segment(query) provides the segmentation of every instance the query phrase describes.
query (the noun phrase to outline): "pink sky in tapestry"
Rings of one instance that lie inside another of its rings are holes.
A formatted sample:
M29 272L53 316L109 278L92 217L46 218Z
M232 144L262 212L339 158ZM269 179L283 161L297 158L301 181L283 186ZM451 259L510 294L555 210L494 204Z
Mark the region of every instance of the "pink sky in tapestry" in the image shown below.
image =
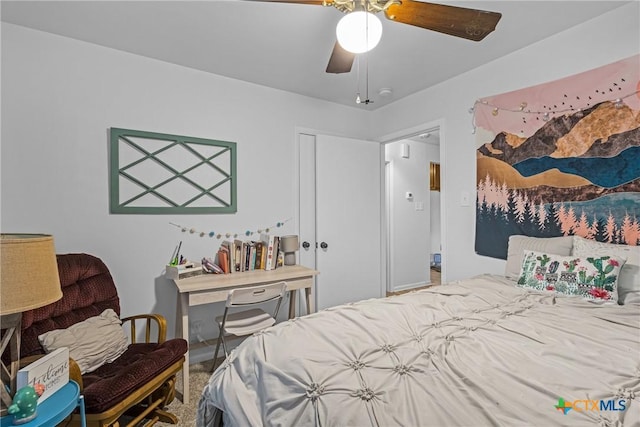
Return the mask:
M477 149L477 196L475 249L477 254L506 259L508 236L517 234L538 237L577 235L604 242L633 245L640 245L640 54L606 66L552 82L478 100L474 107Z

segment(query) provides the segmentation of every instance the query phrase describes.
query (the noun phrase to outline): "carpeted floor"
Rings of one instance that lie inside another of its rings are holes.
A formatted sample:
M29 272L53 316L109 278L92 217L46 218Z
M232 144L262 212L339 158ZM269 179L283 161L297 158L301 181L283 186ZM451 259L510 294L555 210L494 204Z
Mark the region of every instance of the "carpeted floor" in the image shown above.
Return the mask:
M195 419L198 402L203 389L207 383L211 375L211 371L212 361L202 362L190 365L190 401L188 405L183 404L179 397L176 397L173 402L169 405L167 409L178 417L179 421L178 426L183 427L191 427L195 426ZM182 390L182 376L179 372L177 383L177 390ZM155 424L157 426L174 426L174 425L160 422Z

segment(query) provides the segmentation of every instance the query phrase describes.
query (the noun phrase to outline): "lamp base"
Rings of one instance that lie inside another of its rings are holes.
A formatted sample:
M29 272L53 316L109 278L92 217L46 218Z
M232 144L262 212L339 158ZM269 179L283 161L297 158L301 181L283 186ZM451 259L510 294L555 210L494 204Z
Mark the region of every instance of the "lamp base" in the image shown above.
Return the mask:
M296 263L296 256L295 252L285 252L284 257L284 265L295 265Z
M13 396L16 390L16 379L19 366L19 355L21 327L22 312L0 316L0 322L4 331L2 335L0 349L0 355L3 355L8 346L10 361L9 367L5 365L4 361L0 362L2 366L2 374L0 380L0 416L5 417L8 413L8 408L12 403Z

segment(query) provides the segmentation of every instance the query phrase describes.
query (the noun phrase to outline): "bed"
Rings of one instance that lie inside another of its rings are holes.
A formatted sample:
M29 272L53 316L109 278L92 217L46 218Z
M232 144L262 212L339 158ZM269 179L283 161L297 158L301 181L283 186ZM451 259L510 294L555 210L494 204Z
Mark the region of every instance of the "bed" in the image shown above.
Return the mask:
M514 278L487 274L394 297L368 300L332 308L281 323L245 340L214 373L204 389L198 405L197 424L201 426L263 426L435 426L533 425L640 426L640 302L632 298L623 305L520 286Z

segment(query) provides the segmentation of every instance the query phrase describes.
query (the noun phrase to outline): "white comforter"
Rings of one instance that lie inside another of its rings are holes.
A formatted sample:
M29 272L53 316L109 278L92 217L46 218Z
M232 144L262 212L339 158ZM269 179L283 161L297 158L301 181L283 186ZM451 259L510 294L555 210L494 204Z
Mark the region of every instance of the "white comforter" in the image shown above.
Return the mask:
M485 275L471 279L385 299L369 300L326 310L279 324L244 341L213 375L202 393L198 411L198 426L210 426L217 410L223 410L225 426L434 426L535 425L640 426L640 306L597 305L582 299L524 290L502 277ZM566 412L557 409L560 397L566 402L582 401Z

